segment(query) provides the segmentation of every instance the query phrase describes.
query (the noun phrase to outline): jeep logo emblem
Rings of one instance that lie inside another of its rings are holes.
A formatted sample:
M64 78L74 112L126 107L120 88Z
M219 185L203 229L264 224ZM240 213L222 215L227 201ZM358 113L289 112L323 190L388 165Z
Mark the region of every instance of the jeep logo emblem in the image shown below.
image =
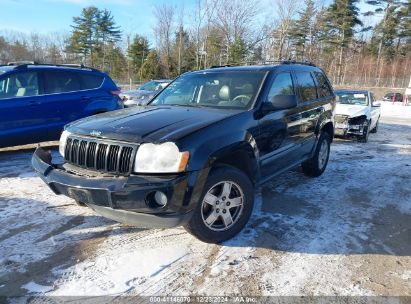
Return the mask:
M90 135L93 136L100 136L101 134L101 132L99 131L92 130L94 131L90 132Z

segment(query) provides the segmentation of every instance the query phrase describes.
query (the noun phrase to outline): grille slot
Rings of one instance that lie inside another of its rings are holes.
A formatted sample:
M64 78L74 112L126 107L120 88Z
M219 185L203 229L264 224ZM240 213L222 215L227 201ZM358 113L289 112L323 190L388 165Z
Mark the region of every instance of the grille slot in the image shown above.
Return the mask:
M81 167L102 172L107 172L124 175L131 173L133 162L137 148L136 146L115 142L84 138L70 137L66 140L65 155L65 161L71 164Z

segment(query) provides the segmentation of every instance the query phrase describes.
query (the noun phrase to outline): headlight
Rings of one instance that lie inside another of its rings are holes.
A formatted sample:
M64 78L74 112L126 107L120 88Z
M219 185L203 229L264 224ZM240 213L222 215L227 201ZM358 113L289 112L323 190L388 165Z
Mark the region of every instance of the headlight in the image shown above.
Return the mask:
M176 144L171 142L167 142L165 143L156 145L151 143L142 144L139 148L137 152L134 167L134 172L139 173L172 173L183 172L186 168L188 162L189 156L189 152L180 152Z
M59 145L59 153L64 157L65 148L66 144L67 138L71 133L65 130L64 130L61 135Z
M367 117L364 115L360 115L362 116L350 117L348 122L350 123L348 124L357 125L365 125L367 122Z

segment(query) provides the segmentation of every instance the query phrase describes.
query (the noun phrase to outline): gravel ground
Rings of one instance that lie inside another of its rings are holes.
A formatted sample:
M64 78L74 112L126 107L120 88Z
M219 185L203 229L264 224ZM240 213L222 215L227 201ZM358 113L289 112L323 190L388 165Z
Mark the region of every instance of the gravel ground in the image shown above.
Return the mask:
M202 295L215 296L239 294L253 296L269 295L342 296L362 295L411 296L411 108L383 104L379 133L371 135L367 144L338 139L333 144L329 164L325 173L317 179L307 178L297 169L286 173L256 191L256 206L249 224L237 237L220 245L204 244L185 232L183 228L150 230L128 227L100 217L87 208L78 206L69 198L54 195L34 173L30 165L31 149L4 150L0 152L0 282L0 296L43 295L95 296L102 295Z

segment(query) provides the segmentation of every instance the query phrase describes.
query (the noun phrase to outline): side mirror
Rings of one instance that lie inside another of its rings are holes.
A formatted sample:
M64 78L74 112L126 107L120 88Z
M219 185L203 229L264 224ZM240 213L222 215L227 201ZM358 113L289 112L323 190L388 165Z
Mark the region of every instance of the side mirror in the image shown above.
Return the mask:
M272 111L289 109L293 108L297 106L297 99L295 95L277 95L272 97L271 102L264 102L262 108L263 112L268 112Z
M381 107L381 103L379 101L375 101L372 105L372 107Z

